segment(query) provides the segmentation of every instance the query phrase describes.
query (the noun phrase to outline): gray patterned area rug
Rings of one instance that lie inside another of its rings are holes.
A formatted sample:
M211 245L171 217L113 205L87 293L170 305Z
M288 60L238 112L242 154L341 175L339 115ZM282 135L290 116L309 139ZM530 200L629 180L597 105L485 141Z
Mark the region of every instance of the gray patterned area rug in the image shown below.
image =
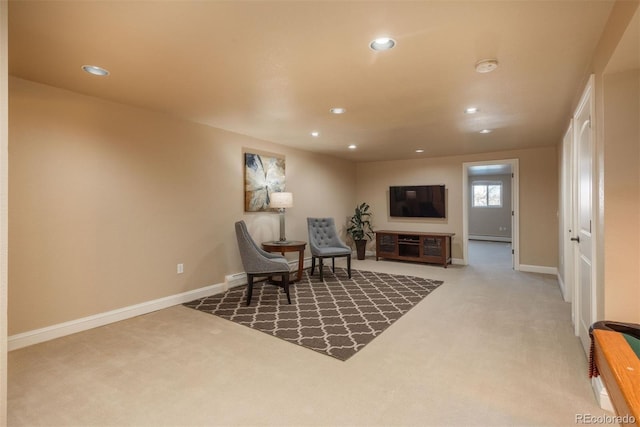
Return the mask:
M302 280L290 286L292 304L288 305L285 293L281 288L262 282L255 283L251 305L246 307L246 286L235 287L223 293L189 302L183 305L238 323L344 361L352 356L443 283L418 277L352 270L352 279L348 279L346 269L337 267L334 273L326 267L322 283L317 275L310 277L306 269Z

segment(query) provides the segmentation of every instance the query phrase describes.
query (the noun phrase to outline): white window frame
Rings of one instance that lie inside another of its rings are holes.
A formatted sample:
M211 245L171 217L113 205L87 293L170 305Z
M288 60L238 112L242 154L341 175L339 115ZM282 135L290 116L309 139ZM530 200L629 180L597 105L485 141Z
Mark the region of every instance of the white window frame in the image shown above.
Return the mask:
M471 185L471 208L489 208L494 209L503 207L503 190L504 186L502 181L491 181L486 180L482 181L473 181ZM486 196L487 200L487 205L476 205L475 203L474 186L483 186L487 187ZM500 186L500 201L499 205L489 205L489 186Z

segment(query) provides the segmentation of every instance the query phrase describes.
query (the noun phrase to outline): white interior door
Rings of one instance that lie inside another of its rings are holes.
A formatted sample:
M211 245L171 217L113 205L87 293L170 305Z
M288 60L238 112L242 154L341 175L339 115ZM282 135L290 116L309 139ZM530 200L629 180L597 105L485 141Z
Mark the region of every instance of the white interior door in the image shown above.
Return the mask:
M575 157L573 154L574 146L574 137L573 118L563 139L562 162L562 210L560 229L560 236L562 260L562 270L563 284L562 289L564 301L574 303L574 297L575 282L574 275L575 271L574 244L568 239L575 235L574 230L574 221L575 215L574 211L576 202L574 186L575 167L574 163ZM575 318L572 310L572 321L575 326Z
M591 324L595 321L596 313L595 289L594 282L595 275L594 250L593 210L594 200L593 196L594 154L592 120L592 97L593 77L586 88L575 115L574 122L576 153L576 173L577 199L575 225L576 229L572 239L577 243L575 276L576 280L576 297L574 314L576 320L577 332L587 355L589 351L590 341L588 331Z

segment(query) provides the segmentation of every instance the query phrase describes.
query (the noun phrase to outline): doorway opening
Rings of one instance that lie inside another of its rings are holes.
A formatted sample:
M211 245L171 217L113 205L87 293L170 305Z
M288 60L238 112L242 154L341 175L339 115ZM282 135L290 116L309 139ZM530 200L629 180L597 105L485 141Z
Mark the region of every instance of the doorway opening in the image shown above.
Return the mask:
M463 256L464 264L479 265L488 265L498 268L502 267L519 270L518 243L518 159L513 159L481 162L463 163Z
M512 269L512 246L510 242L479 240L469 239L468 243L469 257L468 264L475 266L485 266L494 269Z

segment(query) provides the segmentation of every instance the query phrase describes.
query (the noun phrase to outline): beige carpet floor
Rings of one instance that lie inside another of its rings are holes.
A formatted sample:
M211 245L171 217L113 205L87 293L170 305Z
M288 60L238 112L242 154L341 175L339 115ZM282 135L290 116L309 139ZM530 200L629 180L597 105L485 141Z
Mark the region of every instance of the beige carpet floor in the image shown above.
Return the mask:
M11 352L9 356L9 426L196 426L257 426L261 425L374 426L406 425L435 426L510 426L575 425L577 414L603 415L596 402L587 377L587 360L572 330L569 304L563 303L555 276L515 272L501 262L443 267L368 259L354 262L355 269L421 276L446 282L347 362L339 361L234 323L180 305L118 323ZM483 257L490 257L487 250L503 251L506 245L472 244L471 256L478 246Z

